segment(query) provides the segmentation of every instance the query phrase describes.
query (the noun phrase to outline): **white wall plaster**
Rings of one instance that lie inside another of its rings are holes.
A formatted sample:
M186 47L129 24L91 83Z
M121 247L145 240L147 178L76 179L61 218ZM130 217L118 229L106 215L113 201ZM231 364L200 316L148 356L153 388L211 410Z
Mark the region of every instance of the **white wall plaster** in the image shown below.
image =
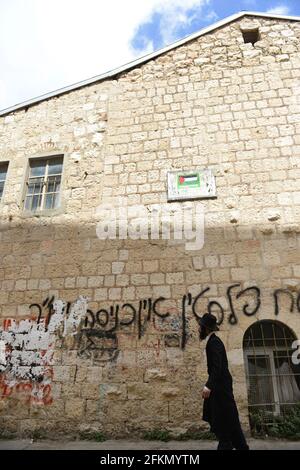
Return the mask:
M63 327L63 336L72 336L76 334L82 321L85 317L87 310L88 302L86 298L80 296L75 303L71 305L70 312L66 314L66 302L59 300L53 302L53 313L47 326L46 319L42 319L38 324L36 320L27 319L19 321L11 320L6 329L0 329L0 373L4 374L4 384L13 387L21 381L25 381L34 382L31 391L31 395L39 399L43 393L43 386L49 384L51 380L51 367L53 364L53 355L55 344L56 334L61 327Z
M0 370L1 372L1 367L6 367L7 362L6 359L6 344L2 339L0 342Z

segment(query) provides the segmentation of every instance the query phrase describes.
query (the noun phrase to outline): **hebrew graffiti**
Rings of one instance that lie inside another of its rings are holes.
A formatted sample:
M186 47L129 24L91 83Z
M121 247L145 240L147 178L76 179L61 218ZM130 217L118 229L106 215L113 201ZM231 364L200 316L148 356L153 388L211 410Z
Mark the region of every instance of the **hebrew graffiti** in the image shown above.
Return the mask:
M49 297L39 303L29 305L30 318L18 320L5 319L0 330L0 396L5 397L19 396L26 402L46 405L52 403L51 388L53 373L53 354L56 347L76 350L79 358L91 360L93 364L111 363L119 358L119 334L135 336L142 345L142 340L151 326L157 337L146 344L146 348L152 348L158 355L162 345L166 348L180 348L184 350L192 335L191 331L197 329L199 317L208 311L217 316L219 326L226 321L232 326L238 324L240 314L250 317L256 315L263 306L260 287L252 286L242 289L240 283L229 285L226 292L227 306L216 300L209 300L210 287L206 287L194 296L189 292L182 296L181 300L175 302L164 297L142 299L132 303L118 303L108 307L104 306L94 311L88 308L88 301L83 296L73 303ZM272 293L275 317L279 315L282 307L287 307L290 313L300 312L300 293L280 288ZM229 309L227 319L225 313Z

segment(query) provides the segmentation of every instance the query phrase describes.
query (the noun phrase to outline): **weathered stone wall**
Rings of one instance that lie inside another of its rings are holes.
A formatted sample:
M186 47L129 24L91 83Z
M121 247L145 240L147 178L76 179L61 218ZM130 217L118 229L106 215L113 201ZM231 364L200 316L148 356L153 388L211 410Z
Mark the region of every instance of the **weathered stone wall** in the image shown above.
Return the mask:
M299 337L300 219L300 88L300 23L278 20L249 18L238 21L183 45L117 77L48 100L0 118L0 160L10 162L4 195L0 207L1 220L0 247L1 316L0 345L2 349L0 417L1 429L12 433L100 431L112 435L139 433L157 428L164 428L178 434L201 426L201 392L206 376L205 348L199 343L196 317L210 308L222 321L220 334L227 348L235 385L235 392L243 422L247 426L247 397L242 345L244 332L256 319L278 319L288 325ZM150 212L155 204L167 206L167 170L197 168L213 168L216 178L218 199L202 201L205 209L205 245L200 251L187 251L181 240L98 240L96 233L99 205L143 204ZM62 210L49 217L27 217L23 212L24 186L29 157L59 154L65 156ZM240 27L259 25L261 38L254 46L244 43ZM287 289L289 293L277 294L279 301L276 309L276 289ZM240 291L256 285L258 290Z

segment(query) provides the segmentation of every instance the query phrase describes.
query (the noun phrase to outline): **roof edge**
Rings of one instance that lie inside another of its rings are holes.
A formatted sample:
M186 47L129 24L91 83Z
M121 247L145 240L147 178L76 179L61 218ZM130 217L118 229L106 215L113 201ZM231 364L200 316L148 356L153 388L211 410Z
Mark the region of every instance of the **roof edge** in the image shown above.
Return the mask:
M49 99L81 88L106 79L111 78L117 75L149 61L171 50L176 48L217 29L245 16L251 16L274 19L279 19L291 21L300 21L300 16L292 16L280 15L248 11L241 11L241 12L231 15L188 36L160 49L112 70L104 73L76 83L33 98L7 108L0 110L0 116L4 116L16 111L29 107L38 103Z

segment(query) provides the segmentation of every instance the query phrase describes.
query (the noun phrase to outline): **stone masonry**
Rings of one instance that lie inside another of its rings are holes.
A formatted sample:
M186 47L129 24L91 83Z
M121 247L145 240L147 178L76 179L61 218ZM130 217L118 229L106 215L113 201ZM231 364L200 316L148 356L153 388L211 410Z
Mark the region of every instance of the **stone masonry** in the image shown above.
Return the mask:
M197 316L210 309L221 320L220 335L227 347L236 398L244 427L248 428L248 402L243 353L243 336L248 327L257 320L268 319L284 322L299 338L300 329L300 22L290 20L246 16L203 35L120 74L0 117L0 162L10 162L0 209L1 222L0 233L0 345L3 349L0 364L0 429L7 434L29 435L35 431L51 435L99 432L113 436L138 435L154 429L165 429L175 434L206 427L201 420L201 391L206 379L205 351L198 338ZM216 176L217 198L202 201L205 212L205 243L201 250L187 251L182 240L98 239L96 231L100 208L107 204L116 209L123 204L145 206L150 213L154 206L167 207L167 171L210 167ZM64 155L61 208L46 214L26 214L23 209L29 158ZM244 42L242 31L259 27L260 40L254 44ZM260 290L260 305L257 309L257 291L244 289L254 286ZM277 289L286 289L277 298L277 310L274 294Z

